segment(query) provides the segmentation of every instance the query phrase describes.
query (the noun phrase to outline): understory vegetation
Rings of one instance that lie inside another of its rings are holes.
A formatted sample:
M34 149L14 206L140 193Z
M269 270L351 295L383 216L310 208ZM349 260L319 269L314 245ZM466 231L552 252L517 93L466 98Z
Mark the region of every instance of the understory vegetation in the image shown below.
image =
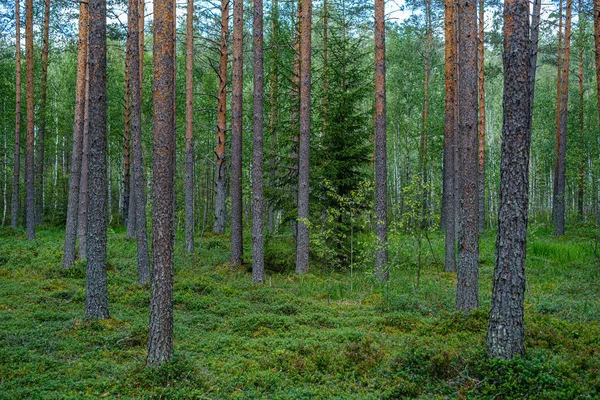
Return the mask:
M109 229L108 265L110 320L83 321L85 297L85 264L79 263L67 271L60 266L64 233L58 228L38 229L36 242L27 242L24 231L0 230L0 399L49 398L135 398L268 398L272 399L335 398L551 398L555 399L598 398L600 394L600 266L594 228L571 226L566 237L555 238L548 227L533 224L529 233L525 311L525 356L508 362L486 357L485 343L494 259L495 232L488 231L481 236L480 308L469 316L454 312L456 275L443 272L443 233L433 232L417 252L417 237L395 232L392 238L390 280L386 285L377 284L368 265L370 241L359 236L353 245L352 268L312 268L313 274L294 275L293 238L286 236L268 237L266 254L267 278L265 285L252 285L248 270L251 264L235 269L229 263L229 236L206 234L194 255L184 255L182 240L176 242L175 269L175 360L159 368L145 367L148 318L149 288L137 285L135 241L127 241L122 228ZM422 252L420 269L417 253Z

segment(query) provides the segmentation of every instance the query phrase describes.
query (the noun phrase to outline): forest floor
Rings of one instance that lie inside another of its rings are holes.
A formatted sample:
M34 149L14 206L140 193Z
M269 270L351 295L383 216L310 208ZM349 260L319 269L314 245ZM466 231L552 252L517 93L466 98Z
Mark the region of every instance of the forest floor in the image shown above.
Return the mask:
M572 227L570 235L557 240L545 227L532 225L528 244L526 310L526 356L509 362L486 358L485 344L494 258L494 232L486 232L481 238L480 309L467 317L454 312L456 274L445 273L437 260L442 257L443 234L433 234L432 247L438 256L425 256L418 289L416 285L417 272L410 247L393 267L388 285L374 283L371 269L317 272L301 276L290 273L270 273L265 285L253 286L247 269L234 269L228 264L229 246L226 236L207 236L195 254L185 256L181 239L176 243L175 272L175 361L158 369L144 367L148 318L149 288L137 286L135 246L120 229L109 230L108 273L111 320L84 322L85 266L81 262L68 271L60 268L64 232L56 228L38 229L36 241L26 242L24 232L0 229L0 399L50 398L127 398L268 399L483 398L600 398L600 263L594 248L594 229ZM290 238L271 238L270 245L282 252L293 256ZM396 238L393 243L413 243L409 236Z

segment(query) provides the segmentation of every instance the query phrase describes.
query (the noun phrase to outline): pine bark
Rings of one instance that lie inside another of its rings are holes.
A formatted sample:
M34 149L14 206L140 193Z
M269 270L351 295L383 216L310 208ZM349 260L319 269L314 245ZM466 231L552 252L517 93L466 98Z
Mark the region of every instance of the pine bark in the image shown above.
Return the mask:
M277 120L279 115L278 110L279 80L279 9L278 0L273 0L272 7L272 13L271 17L272 21L272 39L274 47L272 69L270 75L270 105L269 130L271 143L270 168L270 175L269 186L274 189L277 167ZM268 231L274 233L276 230L276 212L274 203L268 204Z
M145 183L143 168L142 143L141 114L142 116L141 101L140 63L139 30L139 0L131 0L129 4L128 27L130 39L127 51L127 57L130 68L128 87L130 94L132 143L133 151L133 183L136 225L136 234L138 265L138 284L144 284L150 281L150 266L147 231L146 214Z
M129 215L130 201L132 194L131 189L133 184L131 181L131 172L132 168L131 163L131 108L130 77L130 61L126 54L125 71L125 81L124 118L124 129L123 152L123 185L124 189L123 194L123 207L122 212L124 225L128 227L130 213ZM126 50L131 46L131 35L128 31L126 42Z
M186 36L186 142L185 193L186 226L185 227L185 248L187 253L193 253L194 249L194 154L193 121L193 69L194 47L193 32L194 0L187 0L187 7Z
M67 210L66 225L66 230L62 263L63 268L70 268L74 263L78 224L80 197L79 197L81 178L84 127L86 96L86 73L88 42L88 4L81 1L79 9L79 23L78 56L76 90L75 113L73 136L73 144L71 170L69 194Z
M375 169L376 225L377 247L376 252L375 275L377 279L383 282L388 280L388 270L386 266L388 259L387 226L387 156L386 143L387 139L386 124L386 75L385 42L385 7L384 0L375 0L375 27L374 31L375 51Z
M458 65L459 74L458 87L459 104L458 161L459 170L458 179L459 204L457 217L459 227L458 248L458 267L456 308L465 313L478 307L478 261L479 257L478 238L478 122L478 116L477 41L477 16L474 2L466 0L460 0L458 7L460 28L458 32L459 54L460 61Z
M572 7L572 0L567 0L566 7L564 46L564 53L562 62L561 81L561 95L559 121L560 133L558 139L557 146L558 154L557 152L556 185L557 189L554 201L556 213L556 236L560 236L564 235L565 227L565 197L566 163L566 134L567 128L569 69L570 63L570 43L571 29Z
M263 63L264 59L263 50L263 4L262 0L254 0L253 40L254 54L254 84L253 137L253 156L252 175L253 197L253 210L252 215L253 219L252 230L252 280L254 284L263 283L265 279L264 262L264 223L263 219L264 209L263 180L263 138L264 118L263 114L264 78L263 74L264 70Z
M501 158L500 206L498 224L496 262L494 273L492 300L487 338L487 347L490 356L508 359L523 354L524 323L523 319L525 282L526 236L528 217L528 174L530 147L530 113L529 78L530 68L529 9L527 0L506 0L504 8L505 34L504 53L504 90L503 101L504 111Z
M107 192L106 121L106 0L89 0L89 53L88 57L89 75L89 104L88 108L89 122L88 141L89 139L88 168L89 198L93 200L88 205L87 254L86 287L86 305L85 318L90 319L96 319L109 318L108 293L107 287L106 264L107 224Z
M14 154L13 177L13 183L11 203L11 226L16 229L18 227L19 205L20 168L21 136L21 52L20 29L20 0L15 0L16 38L16 84L15 89L16 93L15 124L15 141Z
M445 232L445 272L456 272L456 252L455 191L455 176L454 171L456 123L455 119L456 109L456 95L455 80L456 70L455 47L455 6L453 0L445 0L444 4L445 10L445 91L444 126L443 181L443 224Z
M242 171L242 111L243 89L243 0L234 0L234 10L232 68L232 126L231 163L232 167L231 178L231 206L232 210L231 223L231 235L232 249L231 262L235 265L241 265L243 252L242 211L242 187L241 183Z
M80 180L79 203L77 230L79 245L78 249L79 259L83 260L87 259L87 242L88 220L88 213L89 195L88 191L89 185L88 177L89 165L88 161L89 147L89 63L86 62L85 95L82 149L81 174ZM89 44L88 46L88 58L89 56ZM88 8L88 16L89 14L89 6Z
M216 145L215 192L216 192L215 211L215 215L213 227L213 232L218 233L224 233L226 222L227 179L226 146L226 113L227 91L227 75L229 24L229 0L221 0L221 27L219 69L218 77L219 81L218 106L217 122Z
M302 0L302 11L300 45L300 120L298 186L298 209L296 273L308 273L309 265L309 201L310 137L311 64L312 0Z
M43 210L44 166L44 155L46 123L47 87L48 66L49 44L49 29L50 7L50 0L45 0L45 4L43 28L43 42L41 62L42 71L40 85L39 120L36 142L35 187L35 210L36 224L39 225L43 223Z
M27 239L31 240L35 239L35 213L34 150L34 77L33 32L33 0L26 0L26 100L26 125L27 129L26 144L26 175L25 179L26 187L26 229Z
M478 192L479 232L482 233L485 229L485 130L486 117L485 114L485 104L484 49L484 0L479 0L479 15L478 54L478 91L479 113L478 129L479 147L479 160L478 169L479 173L478 180Z
M175 74L175 27L174 14L175 2L171 0L154 0L154 88L153 92L154 106L153 194L152 221L152 236L153 262L147 361L148 365L159 365L169 361L173 355L173 295L174 197L175 126L175 94L174 90Z
M582 0L579 0L578 7L578 24L579 28L578 49L578 61L579 101L579 113L578 117L579 133L579 145L580 151L578 157L578 178L577 205L578 213L581 220L584 218L584 180L585 164L584 133L584 74L583 59L584 55L583 38L583 25Z

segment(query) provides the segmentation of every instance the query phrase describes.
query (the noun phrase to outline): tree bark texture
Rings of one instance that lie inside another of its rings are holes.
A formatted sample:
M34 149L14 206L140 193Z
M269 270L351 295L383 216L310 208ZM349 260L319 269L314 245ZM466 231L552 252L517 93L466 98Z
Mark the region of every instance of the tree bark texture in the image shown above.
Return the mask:
M578 40L578 57L579 105L578 125L579 131L579 137L578 172L577 210L578 208L579 219L583 220L584 216L584 180L585 164L584 131L584 66L583 68L584 58L583 35L584 35L583 26L582 0L579 0L578 7L578 25L579 29Z
M19 205L20 170L20 155L21 147L20 143L21 137L21 55L20 26L20 0L15 0L16 38L16 84L15 89L16 93L15 124L15 141L14 154L13 177L13 186L11 202L11 226L16 229L18 227Z
M553 194L552 216L555 224L557 223L557 200L556 202L558 191L558 163L560 148L559 150L560 136L560 122L562 91L562 81L561 74L562 76L563 52L563 46L562 42L563 34L563 0L559 0L559 23L558 34L557 57L557 89L556 112L556 147L554 167Z
M564 235L565 227L565 192L566 170L566 141L568 105L568 92L570 57L570 40L571 30L572 0L567 0L566 7L564 45L564 53L562 62L561 83L561 95L559 121L560 133L558 138L557 147L558 151L557 156L556 183L557 189L554 202L556 211L556 236L560 236Z
M86 62L85 94L84 115L82 145L82 152L81 171L80 184L78 218L77 228L79 243L78 251L80 260L87 260L87 243L88 213L89 195L88 191L89 185L88 175L89 167L88 159L89 149L89 63ZM89 5L88 7L88 19L89 17ZM88 46L88 58L89 56L89 44ZM89 35L89 26L88 33Z
M485 73L484 62L484 0L479 0L478 10L479 14L478 25L479 29L478 38L478 94L479 110L478 133L479 143L478 150L479 148L478 169L479 173L478 180L478 212L479 214L478 229L481 234L485 229L485 129L485 124L486 120L485 111L485 80L484 73Z
M232 210L231 221L231 235L232 249L231 262L235 265L241 265L243 252L242 209L242 187L241 183L242 171L242 112L243 90L243 0L234 0L233 48L232 57L232 126L231 163L232 167L231 178L231 206Z
M594 36L595 58L595 68L597 83L597 98L599 119L600 121L600 0L594 0L594 12L593 16L594 20Z
M106 0L89 0L89 53L88 57L89 75L89 127L88 172L89 194L90 201L88 206L86 293L86 308L85 315L87 319L109 318L109 313L106 266L107 224L107 186L106 127Z
M26 189L26 229L27 239L31 240L35 239L35 202L34 161L34 79L33 30L33 0L26 0L26 100L26 126L27 130L26 143L26 173L25 177Z
M131 163L131 109L130 76L130 61L126 54L125 69L125 81L124 118L124 129L123 152L123 209L122 209L124 225L128 228L129 216L130 200L132 196L131 189L133 184L131 181L131 172L132 168ZM128 33L126 41L126 50L131 46L131 35L128 27Z
M312 0L302 0L302 8L300 50L301 59L300 68L300 121L298 187L298 204L296 273L307 273L309 268L309 196L310 192L309 183L310 159L310 136L311 66Z
M43 214L44 162L44 147L46 127L47 82L48 70L49 36L50 0L45 0L43 30L42 65L42 72L40 85L39 119L36 143L35 188L35 209L36 225L43 224Z
M226 222L227 181L226 142L226 113L227 91L227 75L229 24L229 0L221 0L221 25L219 69L218 77L219 81L218 106L217 122L216 147L215 192L216 192L215 211L213 230L216 233L224 233Z
M537 59L539 39L539 31L541 15L541 0L534 0L531 24L530 37L530 63L529 80L530 102L530 117L529 121L531 125L533 118L534 93L535 91L535 81L537 65Z
M174 218L173 194L174 184L174 155L176 142L175 121L175 94L174 90L175 68L175 41L174 0L154 0L154 88L153 92L154 106L153 194L152 221L152 245L153 262L147 361L148 365L159 365L169 361L173 355L173 276Z
M142 114L141 103L141 86L139 70L140 66L139 41L140 37L139 30L139 0L130 0L129 5L128 25L129 35L129 45L127 49L127 57L130 68L128 87L129 85L131 113L131 127L133 154L133 180L136 227L136 234L138 265L138 284L144 284L150 281L150 266L147 231L146 214L145 183L143 170L141 118Z
M458 165L459 169L458 182L459 204L457 217L459 226L458 249L458 267L456 308L465 313L478 307L478 261L479 257L478 238L478 126L478 117L477 42L477 16L474 2L467 0L460 0L459 5L459 28L458 32L459 52L459 69L458 92L459 100Z
M263 50L263 0L254 0L253 40L254 54L254 83L253 138L253 154L252 177L253 194L252 231L252 280L254 284L263 283L265 279L264 262L264 223L263 219L264 209L263 180L263 136L264 120L263 111L264 81L264 70L263 63L264 59Z
M504 8L505 34L504 49L504 64L503 127L501 153L500 210L499 208L496 260L493 282L492 302L487 337L487 347L490 356L508 359L523 354L524 323L523 318L524 304L526 247L526 236L528 217L528 176L530 145L530 117L529 74L530 70L529 9L527 0L506 0Z
M186 213L185 232L185 249L187 253L193 253L194 249L194 159L193 124L193 69L194 47L193 32L194 0L187 0L187 7L186 36L186 149L185 186L185 209Z
M78 224L79 208L80 199L79 197L81 178L84 125L85 116L86 92L86 73L88 41L88 4L85 2L81 2L79 8L79 23L78 56L76 88L75 113L73 136L73 144L71 170L69 193L66 221L66 228L62 266L68 268L74 265Z
M387 157L386 106L386 80L385 47L385 7L384 0L375 0L375 27L374 31L375 51L375 169L376 231L377 241L375 271L376 278L382 282L388 280L388 270L386 265L388 260L387 225Z
M445 0L444 4L445 10L445 85L444 131L443 175L443 224L445 232L445 272L456 272L456 252L455 191L455 176L454 171L456 123L455 119L456 111L456 90L455 85L456 65L455 50L456 46L454 34L455 30L455 8L453 0Z
M269 186L274 189L277 169L277 120L279 115L278 108L279 84L279 7L278 0L273 0L271 20L272 20L272 40L275 50L272 55L273 59L272 68L270 75L270 105L269 130L271 143L270 158L270 175ZM276 230L276 211L274 203L268 204L268 231L274 233Z

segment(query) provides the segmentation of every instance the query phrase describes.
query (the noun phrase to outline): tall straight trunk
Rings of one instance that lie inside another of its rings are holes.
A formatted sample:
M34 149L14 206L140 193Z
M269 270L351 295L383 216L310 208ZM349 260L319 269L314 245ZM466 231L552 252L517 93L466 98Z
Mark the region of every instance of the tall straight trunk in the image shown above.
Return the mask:
M88 192L89 184L88 177L89 165L88 161L89 145L89 63L86 61L85 85L85 95L84 114L82 138L82 154L81 169L78 214L77 233L79 241L78 254L79 252L79 259L83 260L87 259L87 244L88 216L89 193ZM89 56L89 44L88 46L88 58ZM88 19L89 17L89 6L88 8Z
M273 46L275 50L272 55L273 59L272 68L270 75L270 109L269 126L270 140L271 138L270 175L269 186L274 189L276 176L277 162L277 120L279 115L278 110L279 84L279 9L278 0L273 0L271 20L272 20L272 38ZM275 206L271 203L268 207L268 228L273 234L276 230Z
M552 215L554 224L557 224L557 217L556 200L558 192L558 167L560 135L560 120L562 91L562 79L563 49L562 41L563 33L563 0L559 0L559 25L558 34L557 57L557 89L556 112L556 138L555 142L556 146L554 168Z
M308 273L309 265L309 182L310 158L310 115L311 109L310 105L311 95L311 44L312 0L302 0L302 8L300 50L301 59L300 66L300 124L299 147L298 180L298 208L296 273Z
M41 88L40 93L39 113L40 113L37 136L37 141L35 173L35 209L36 225L43 223L43 208L44 168L44 146L46 127L47 82L49 43L49 29L50 7L50 0L45 0L45 4L43 28L42 71L40 84Z
M505 0L504 13L505 28L504 55L503 133L501 152L500 203L496 258L493 283L492 301L487 336L488 353L492 356L507 359L523 354L524 348L524 301L525 281L526 237L528 217L528 174L530 147L530 115L529 76L530 68L529 9L527 0Z
M129 57L126 56L125 69L125 92L124 111L125 115L124 122L123 159L123 184L124 188L123 195L123 207L122 211L124 224L127 228L129 221L130 198L132 197L131 190L132 185L131 178L131 108L130 77L131 69ZM129 31L128 33L126 41L126 49L131 46L131 35Z
M150 281L150 262L149 257L146 216L145 182L143 170L141 118L142 113L141 106L141 86L139 70L140 66L139 41L139 0L132 0L129 2L128 27L130 40L127 49L127 57L130 68L128 87L129 85L131 112L131 127L133 154L133 180L136 227L136 234L138 265L138 284L144 284Z
M478 90L479 112L478 129L479 147L479 158L478 194L479 230L481 234L485 229L485 129L485 124L486 120L485 113L485 89L484 66L484 0L479 0L479 19L478 50Z
M455 119L456 99L455 76L456 71L455 52L456 47L454 34L455 28L454 2L450 0L445 0L444 4L445 10L445 91L444 120L444 142L443 165L443 225L445 232L445 272L456 272L456 260L455 197L455 178L454 171L456 123Z
M600 0L594 0L594 11L593 15L594 21L594 36L595 58L595 69L597 89L597 97L598 115L600 121ZM600 219L600 212L595 216ZM597 195L598 191L595 192Z
M8 165L7 158L8 160L7 149L7 135L8 135L6 127L6 123L3 124L4 131L3 162L3 206L2 221L1 226L4 227L6 221L7 207L7 195ZM6 102L5 98L3 101L3 114L6 114L5 106Z
M583 59L584 53L583 40L584 36L583 25L582 0L579 0L578 9L578 20L579 32L578 45L579 49L578 56L578 69L579 91L579 144L580 150L578 160L578 181L577 202L577 206L580 219L583 220L584 216L584 183L585 161L584 152L585 154L584 139L584 76Z
M227 75L229 24L229 0L222 0L221 5L221 27L219 69L218 77L219 81L218 106L217 122L216 145L216 158L215 181L216 191L215 214L213 226L213 232L218 233L223 233L225 229L226 218L227 183L226 142L226 113L227 91Z
M232 126L231 163L232 167L231 178L231 207L232 211L231 220L231 235L232 249L231 262L235 265L241 265L243 252L242 211L243 206L241 178L242 174L242 111L243 89L243 0L234 0L233 48L232 57Z
M147 362L150 365L159 365L169 361L173 355L173 279L174 213L173 194L175 170L175 96L174 88L175 78L175 23L174 16L175 0L154 0L154 88L153 92L154 106L154 128L152 234L153 263Z
M85 2L81 2L79 8L79 22L78 55L75 109L75 115L73 135L73 144L71 170L69 194L67 210L66 225L66 230L62 263L63 268L70 268L74 263L78 224L78 219L80 199L79 195L80 191L84 127L86 98L86 71L88 47L88 4Z
M429 222L426 216L428 208L427 178L428 160L428 140L427 136L429 113L429 89L431 69L431 54L433 43L433 36L431 16L431 0L425 1L426 25L425 54L425 60L424 73L425 77L424 82L424 96L422 116L421 144L420 155L420 168L422 188L421 187L422 208L421 226L425 227Z
M34 79L33 33L33 0L26 0L26 110L26 123L27 127L26 146L26 227L27 239L31 240L35 239L35 197L34 166Z
M299 143L299 127L300 123L299 119L300 101L300 85L301 51L300 42L302 27L301 21L302 19L302 0L297 0L297 5L295 27L293 34L294 52L291 91L291 99L292 105L290 114L291 132L290 171L290 196L296 209L298 205L298 185L297 185L299 165L298 158L299 151L298 147ZM290 223L293 235L297 240L297 221L293 220ZM292 1L292 16L293 14L293 7L296 1Z
M128 212L128 216L126 228L126 239L133 239L135 236L136 223L135 202L135 181L132 179L130 179L129 184L129 189ZM130 168L130 177L133 173L133 166L130 162L129 170Z
M186 212L185 233L185 248L187 253L192 253L194 250L194 154L193 131L193 67L194 47L193 32L194 0L187 0L187 7L186 36L186 156L185 179L185 208Z
M375 275L382 282L388 280L388 270L386 265L388 261L387 222L387 156L386 143L387 139L386 124L386 75L385 52L385 9L384 0L375 0L375 26L374 31L375 53L375 166L376 227L377 245L376 252Z
M529 81L530 103L530 117L529 122L531 125L533 118L534 93L535 91L535 81L537 65L537 59L539 39L539 31L541 15L541 0L534 0L532 16L532 20L530 38L530 60ZM531 131L531 126L529 128Z
M20 30L20 0L16 0L15 3L16 35L16 85L15 89L16 93L15 102L16 106L15 111L15 141L14 154L13 177L13 183L11 203L11 226L16 229L18 226L19 204L20 169L20 158L21 144L20 146L21 130L21 53Z
M459 106L459 126L458 141L459 145L458 160L459 171L458 180L459 206L457 215L459 228L458 249L458 268L456 306L458 310L465 312L475 309L478 305L478 263L479 259L478 236L478 181L479 177L478 168L478 117L477 40L477 15L474 3L467 0L460 0L459 5L459 21L460 27L458 36L460 61L458 65L459 75L458 86Z
M554 201L556 212L556 236L560 236L564 235L565 211L565 192L566 158L566 140L568 104L568 90L569 76L570 54L571 18L572 10L572 0L567 0L566 9L565 27L564 48L564 52L562 64L561 81L560 122L560 133L557 145L558 151L556 185L557 189Z
M328 89L328 13L327 0L323 0L323 93L322 104L323 122L322 133L324 136L326 131L327 125L327 113L328 99L327 95Z
M93 200L88 205L86 292L86 305L85 318L90 319L96 319L109 318L108 296L106 268L107 222L107 195L106 116L106 0L89 0L89 53L88 57L89 75L89 104L88 108L89 122L88 141L89 139L88 170L89 198Z
M264 59L263 52L263 4L262 0L254 0L253 40L254 54L254 89L253 132L254 136L253 147L252 184L253 188L252 233L252 280L254 284L263 283L265 279L264 262L264 224L263 220L264 208L263 181L263 137L264 119L263 115L264 73L263 63Z

